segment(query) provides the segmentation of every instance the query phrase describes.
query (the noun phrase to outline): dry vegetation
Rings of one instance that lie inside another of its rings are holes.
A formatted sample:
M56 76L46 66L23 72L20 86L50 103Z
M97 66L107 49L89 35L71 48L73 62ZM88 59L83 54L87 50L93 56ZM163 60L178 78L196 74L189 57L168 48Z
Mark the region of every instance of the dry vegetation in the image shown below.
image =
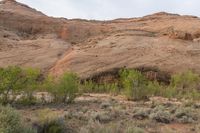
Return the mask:
M140 72L136 70L121 69L119 72L119 79L112 83L98 83L91 80L80 80L76 74L70 73L66 73L59 78L54 78L51 76L43 76L38 69L14 67L0 68L0 91L1 98L0 101L5 107L1 107L0 121L7 119L0 129L4 132L13 133L12 129L12 124L18 124L13 126L25 126L19 124L25 121L29 124L23 129L27 132L50 133L80 132L85 133L130 133L161 132L165 133L165 130L169 130L169 132L198 132L200 122L199 119L199 110L200 106L198 103L200 97L199 86L200 79L198 75L190 71L184 73L173 75L169 84L164 84L155 80L153 81L148 79ZM15 108L20 112L18 113L11 108L5 106L9 104ZM11 121L6 117L16 117L16 120ZM23 115L22 119L20 118L19 113ZM177 126L183 127L180 130ZM12 110L10 111L2 111L4 110Z
M111 21L106 21L70 20L62 18L55 18L49 17L40 12L14 0L4 0L0 2L0 133L200 133L200 80L200 44L200 19L196 17L165 13L162 12L140 18L124 19L119 19Z

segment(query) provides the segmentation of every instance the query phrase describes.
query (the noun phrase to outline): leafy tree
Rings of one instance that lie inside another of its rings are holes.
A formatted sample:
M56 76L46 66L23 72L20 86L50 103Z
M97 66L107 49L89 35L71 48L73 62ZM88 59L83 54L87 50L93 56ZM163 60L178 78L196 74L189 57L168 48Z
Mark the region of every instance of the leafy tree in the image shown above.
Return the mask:
M39 87L40 83L39 79L41 75L40 71L37 69L29 68L27 68L23 70L24 78L25 78L23 92L24 96L23 94L22 102L25 104L30 104L34 103L36 99L34 98L33 94Z
M148 93L148 89L147 85L148 83L147 79L143 76L141 72L134 70L126 70L124 69L119 72L121 83L122 86L124 90L124 94L126 95L128 99L139 100L146 98L149 94Z
M55 103L56 102L72 102L76 96L77 91L78 93L79 82L78 77L73 73L64 73L60 78L56 79L51 76L47 76L49 77L47 78L44 86L45 86L47 91L53 95Z
M0 90L1 102L4 104L11 103L15 101L16 101L16 97L22 94L23 94L22 98L28 102L30 102L33 98L33 93L38 86L38 79L40 75L40 71L35 69L30 68L26 69L23 69L19 67L15 66L11 66L9 67L0 69Z
M8 67L6 68L1 68L0 71L0 88L1 102L5 104L9 102L11 102L15 100L17 94L19 94L19 93L25 86L24 81L25 83L25 79L23 78L22 69L18 67Z
M55 101L53 102L58 102L59 101L59 97L58 92L59 88L58 81L56 81L56 80L53 76L49 75L48 75L45 80L43 86L44 90L48 92L51 96L53 100L50 99L48 99L52 101L51 102Z
M59 80L59 87L58 91L60 92L58 92L61 97L62 97L62 101L65 102L72 102L76 96L76 94L78 91L78 85L79 83L77 75L73 73L65 73Z

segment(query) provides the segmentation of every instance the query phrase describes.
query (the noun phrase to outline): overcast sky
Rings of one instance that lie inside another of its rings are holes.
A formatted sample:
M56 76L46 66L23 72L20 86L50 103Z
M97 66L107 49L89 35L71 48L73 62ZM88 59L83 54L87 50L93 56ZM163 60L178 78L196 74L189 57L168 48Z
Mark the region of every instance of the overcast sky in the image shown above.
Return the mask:
M72 18L93 19L102 20L106 20L118 18L122 18L139 17L157 12L164 11L172 13L175 13L187 15L191 15L200 16L200 0L16 0L22 3L24 3L50 16L59 17Z

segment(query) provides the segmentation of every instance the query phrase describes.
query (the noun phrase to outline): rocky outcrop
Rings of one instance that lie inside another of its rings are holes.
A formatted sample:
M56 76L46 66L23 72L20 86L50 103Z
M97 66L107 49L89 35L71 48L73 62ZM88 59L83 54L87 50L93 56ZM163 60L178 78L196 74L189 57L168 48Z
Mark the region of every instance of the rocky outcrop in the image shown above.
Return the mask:
M59 75L66 71L72 71L77 73L84 78L88 78L98 76L103 74L107 79L113 80L113 74L104 75L107 72L112 72L123 67L130 68L156 68L163 72L172 73L184 71L190 69L200 73L200 54L197 53L200 49L199 41L200 35L200 19L193 16L183 16L175 14L171 14L163 12L150 15L141 18L123 19L118 19L110 21L92 21L76 19L77 20L70 20L62 18L55 18L49 17L38 11L25 5L12 0L4 0L0 2L0 66L16 65L41 68L45 72L49 72L55 75ZM146 74L152 78L156 78L157 73L154 71Z

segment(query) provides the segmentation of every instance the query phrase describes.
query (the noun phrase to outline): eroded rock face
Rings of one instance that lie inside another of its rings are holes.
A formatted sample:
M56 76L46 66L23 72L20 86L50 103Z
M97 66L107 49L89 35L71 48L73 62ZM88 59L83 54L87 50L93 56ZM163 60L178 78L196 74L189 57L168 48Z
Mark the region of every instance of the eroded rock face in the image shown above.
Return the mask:
M200 53L200 46L199 42L200 34L200 19L192 16L182 16L175 14L170 14L162 12L146 16L141 18L125 19L118 19L110 21L103 21L71 20L60 18L55 18L49 17L42 13L25 5L12 0L5 0L0 2L0 66L16 65L34 67L40 68L57 76L66 71L72 71L78 73L81 77L86 78L106 72L126 67L126 68L155 67L163 71L170 72L168 73L181 72L190 69L200 73ZM154 79L154 73L148 73Z

